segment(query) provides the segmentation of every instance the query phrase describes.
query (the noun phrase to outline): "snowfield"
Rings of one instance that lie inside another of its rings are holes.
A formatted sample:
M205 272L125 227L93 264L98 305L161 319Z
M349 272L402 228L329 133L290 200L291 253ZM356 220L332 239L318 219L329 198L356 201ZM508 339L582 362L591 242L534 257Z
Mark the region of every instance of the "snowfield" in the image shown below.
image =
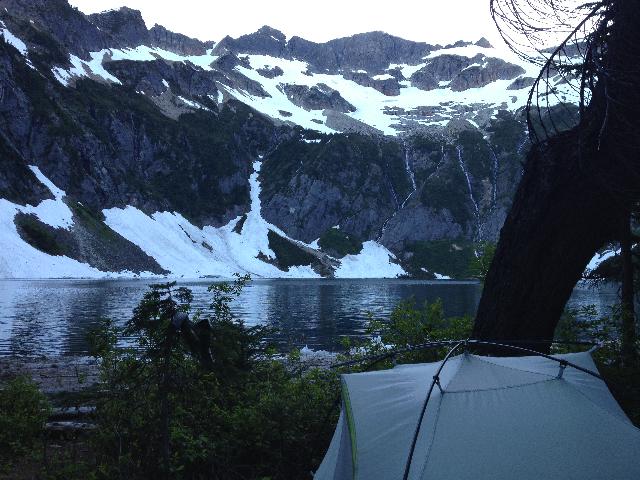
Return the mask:
M35 206L28 205L24 207L0 198L0 277L5 278L95 278L113 276L107 272L102 272L90 266L64 256L52 256L40 251L21 239L13 219L20 212L37 216L39 220L55 228L62 228L69 229L72 223L70 208L63 202L64 192L59 189L43 175L36 166L29 167L41 182L48 187L55 198L46 200Z
M475 109L491 109L494 115L500 109L516 110L527 104L529 87L518 90L506 90L513 80L498 80L481 87L458 91L451 90L448 81L440 82L439 88L427 91L411 86L411 81L405 80L400 82L401 87L398 95L388 96L371 87L365 87L338 74L311 73L310 65L304 61L287 59L265 55L239 54L248 60L250 67L239 65L234 68L236 72L259 83L267 93L266 97L251 94L241 89L219 83L216 101L221 104L225 96L231 96L270 117L285 122L291 122L305 128L325 133L337 132L325 124L327 119L322 110L308 110L293 103L284 92L283 85L295 85L313 87L324 84L338 91L345 100L357 109L345 115L375 128L387 135L398 135L402 116L419 107L438 107L441 111L432 118L417 118L412 121L424 126L446 126L449 121L455 118L472 118L474 114L460 107L472 105ZM172 62L189 63L206 71L212 71L211 65L218 57L209 50L203 55L185 56L158 48L141 45L135 48L107 49L90 53L90 60L83 60L75 56L70 56L71 68L54 67L52 71L60 83L69 87L75 78L88 77L116 84L122 83L104 68L105 62L125 60L143 62L161 59ZM489 58L498 58L523 67L526 73L522 76L537 77L537 66L521 62L514 53L504 49L488 48L475 45L447 48L430 52L419 65L390 64L385 73L372 74L371 79L379 81L393 78L392 71L399 69L407 80L436 57L444 55L455 55L472 58L479 54ZM550 104L555 104L572 94L571 85L558 84L554 95L550 96ZM271 69L276 67L282 69L282 74L271 79L263 76L257 71L264 68ZM183 103L193 109L205 108L195 101L180 97ZM368 73L362 70L358 73Z
M230 278L235 273L248 273L255 277L270 278L317 278L321 277L309 266L296 266L284 271L256 257L260 254L275 260L275 254L269 247L268 234L270 230L286 238L286 234L262 218L261 213L259 176L261 161L255 161L250 179L251 206L239 234L235 230L241 216L218 228L207 226L200 228L192 224L180 214L173 212L159 212L149 215L131 206L103 210L107 225L155 259L162 268L170 272L169 277L197 278L207 276ZM33 214L42 222L54 228L69 230L73 228L73 213L64 200L65 192L57 187L35 166L29 166L38 180L50 190L54 198L44 200L36 206L21 206L0 198L0 278L57 278L156 277L150 272L105 272L64 256L49 255L31 246L19 236L14 220L18 213ZM392 278L405 273L397 264L390 262L395 257L384 247L374 242L366 242L361 253L345 257L336 272L336 278ZM309 245L290 239L302 246L317 249L317 241Z
M310 266L296 266L284 271L257 258L260 253L275 260L275 254L269 247L268 234L270 230L300 245L317 249L317 241L309 244L291 239L280 229L266 221L261 215L260 189L259 176L261 160L253 163L254 171L249 178L251 206L239 234L235 231L240 217L219 228L208 226L199 229L177 213L159 212L149 216L131 206L122 209L116 208L103 210L108 226L139 247L173 275L189 277L214 276L230 277L235 273L248 273L255 277L272 278L321 278ZM400 266L389 261L395 256L383 246L374 242L366 242L361 253L345 257L334 275L339 278L392 278L405 273Z

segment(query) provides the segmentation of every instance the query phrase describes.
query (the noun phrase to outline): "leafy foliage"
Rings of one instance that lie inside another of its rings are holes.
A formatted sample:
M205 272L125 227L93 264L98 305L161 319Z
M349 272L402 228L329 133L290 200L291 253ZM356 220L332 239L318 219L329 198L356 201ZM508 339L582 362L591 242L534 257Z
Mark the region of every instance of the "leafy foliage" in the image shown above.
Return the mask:
M318 243L322 250L330 254L339 258L352 254L358 254L362 249L362 240L353 235L348 234L337 228L330 228L325 233L320 236Z
M35 248L50 255L63 255L63 248L58 242L53 232L53 228L43 223L33 214L18 214L14 220L25 241Z
M283 269L287 269L292 266L311 265L317 262L317 258L296 245L292 242L282 237L271 230L268 230L268 236L269 248L276 254L278 266Z
M426 343L447 340L457 340L469 338L472 327L472 316L454 317L445 317L442 301L438 300L430 304L426 302L420 307L416 306L415 300L410 299L400 303L392 312L388 321L370 319L367 331L369 338L361 342L353 344L349 341L344 341L348 351L340 359L347 361L360 360L394 350L400 350ZM380 369L392 367L394 363L416 363L437 361L443 357L447 348L434 348L401 353L372 365L366 361L362 363L360 368L371 368Z
M96 438L96 451L100 452L99 469L106 477L147 478L152 477L226 479L243 478L303 478L318 465L329 441L337 412L338 382L335 374L327 370L304 370L294 355L285 363L263 341L269 330L264 327L247 327L231 315L230 303L240 292L249 278L243 277L230 284L211 285L212 302L206 311L191 311L191 291L171 284L153 285L138 306L124 333L137 338L136 349L116 350L114 328L107 325L93 335L95 351L101 360L104 387L111 393L98 404L99 429ZM188 321L180 313L187 313L193 317Z
M18 377L0 386L0 473L6 468L10 467L13 461L20 457L28 454L38 445L42 438L45 421L49 413L49 405L45 397L39 390L36 384L23 377Z
M470 276L469 267L475 257L473 243L468 241L462 240L453 241L447 240L435 240L431 241L422 241L411 244L406 248L413 254L409 260L407 267L410 273L420 275L422 267L432 273L436 272L442 275L446 275L455 278L464 278Z

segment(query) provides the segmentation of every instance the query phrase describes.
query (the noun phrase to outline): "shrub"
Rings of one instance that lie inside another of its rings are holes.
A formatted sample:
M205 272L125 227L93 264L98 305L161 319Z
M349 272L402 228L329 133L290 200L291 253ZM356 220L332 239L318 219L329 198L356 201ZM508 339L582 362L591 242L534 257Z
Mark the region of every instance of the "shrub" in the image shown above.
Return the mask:
M292 266L311 265L317 263L318 259L313 255L299 247L295 243L284 238L271 230L268 230L268 244L270 249L275 253L278 266L282 269L287 270Z
M53 228L43 223L33 214L20 214L16 216L15 222L21 235L25 241L35 248L43 252L54 256L63 255L63 250L56 238Z
M279 479L304 478L319 464L329 442L337 416L338 380L334 372L302 368L294 354L288 362L282 361L264 341L270 330L264 327L248 327L231 315L230 302L237 296L248 279L243 277L233 284L217 284L210 287L212 302L206 311L192 311L191 292L174 284L154 285L135 310L133 318L122 333L137 339L135 349L117 350L113 327L109 323L93 335L95 352L101 358L103 385L110 393L98 405L99 428L96 438L96 451L100 452L99 468L107 477L148 478L152 477L225 479L244 478L266 478ZM192 319L184 320L178 313L188 313Z
M366 331L369 337L363 341L353 343L349 340L345 341L346 353L341 356L341 360L352 361L383 354L393 350L397 350L426 343L448 340L461 340L469 337L472 330L472 316L456 317L445 317L442 301L438 300L430 304L426 302L420 307L416 306L415 300L411 299L402 302L393 310L388 321L383 321L370 318ZM375 364L373 368L389 368L395 363L408 363L431 362L442 359L448 349L444 348L418 350L399 354ZM370 364L365 361L360 367L367 368Z
M322 250L333 256L340 258L350 254L354 255L360 253L363 245L361 240L354 235L350 235L337 228L329 228L319 239L318 244Z
M20 457L31 453L41 439L44 429L44 425L49 413L49 405L45 397L40 391L35 383L23 376L9 381L0 387L0 473L4 467L10 467L13 461Z
M408 250L413 254L407 262L407 268L409 272L415 275L421 275L423 268L432 273L436 273L454 278L464 278L470 275L469 269L474 257L474 244L463 239L457 240L448 240L419 241L408 245Z
M469 269L469 275L484 282L496 250L496 244L491 242L482 242L476 246L476 254L472 257Z

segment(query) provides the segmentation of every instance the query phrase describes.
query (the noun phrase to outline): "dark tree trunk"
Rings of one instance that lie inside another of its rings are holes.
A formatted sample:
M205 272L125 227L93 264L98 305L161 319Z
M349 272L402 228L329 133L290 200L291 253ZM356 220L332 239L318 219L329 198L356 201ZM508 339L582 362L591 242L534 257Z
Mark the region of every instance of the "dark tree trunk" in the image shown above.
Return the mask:
M640 52L640 2L636 0L616 0L611 7L613 22L602 49L604 55L599 64L602 68L589 108L584 114L580 125L573 130L559 134L532 149L527 159L525 170L512 207L501 233L494 259L486 278L473 332L474 337L484 339L541 341L551 339L567 300L590 259L606 241L620 238L620 218L640 196ZM540 349L540 344L530 343L529 348Z
M634 286L633 261L632 254L631 217L629 213L623 220L622 231L620 242L621 246L622 272L621 306L622 308L622 361L627 366L634 364L636 360L635 342L636 338L635 325Z
M617 235L619 223L611 214L615 206L610 196L580 168L577 131L570 131L557 136L543 148L535 148L529 155L524 174L502 231L494 259L487 275L473 333L476 338L496 340L544 340L551 339L560 316L573 288L596 250ZM540 349L540 344L532 343L529 348Z

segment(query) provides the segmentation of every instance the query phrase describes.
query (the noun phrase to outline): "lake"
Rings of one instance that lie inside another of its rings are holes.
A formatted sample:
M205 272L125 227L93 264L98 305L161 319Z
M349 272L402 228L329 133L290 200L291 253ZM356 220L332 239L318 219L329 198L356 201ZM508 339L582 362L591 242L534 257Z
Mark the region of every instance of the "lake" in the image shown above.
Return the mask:
M385 319L399 301L413 297L419 303L442 299L446 315L453 316L475 313L481 293L481 285L475 282L407 280L401 279L338 280L332 279L289 280L277 279L271 280L257 279L248 284L233 305L233 312L248 325L262 324L277 327L280 332L274 340L282 349L307 346L312 349L334 351L340 349L340 339L344 336L363 336L369 311L377 318ZM102 318L113 318L118 325L124 324L150 284L158 280L0 280L0 355L80 355L87 352L86 332ZM581 287L575 289L569 304L575 306L594 304L602 314L617 300L615 287L605 287L596 291ZM179 281L179 286L190 287L194 293L194 307L206 307L210 298L206 288L213 280Z

